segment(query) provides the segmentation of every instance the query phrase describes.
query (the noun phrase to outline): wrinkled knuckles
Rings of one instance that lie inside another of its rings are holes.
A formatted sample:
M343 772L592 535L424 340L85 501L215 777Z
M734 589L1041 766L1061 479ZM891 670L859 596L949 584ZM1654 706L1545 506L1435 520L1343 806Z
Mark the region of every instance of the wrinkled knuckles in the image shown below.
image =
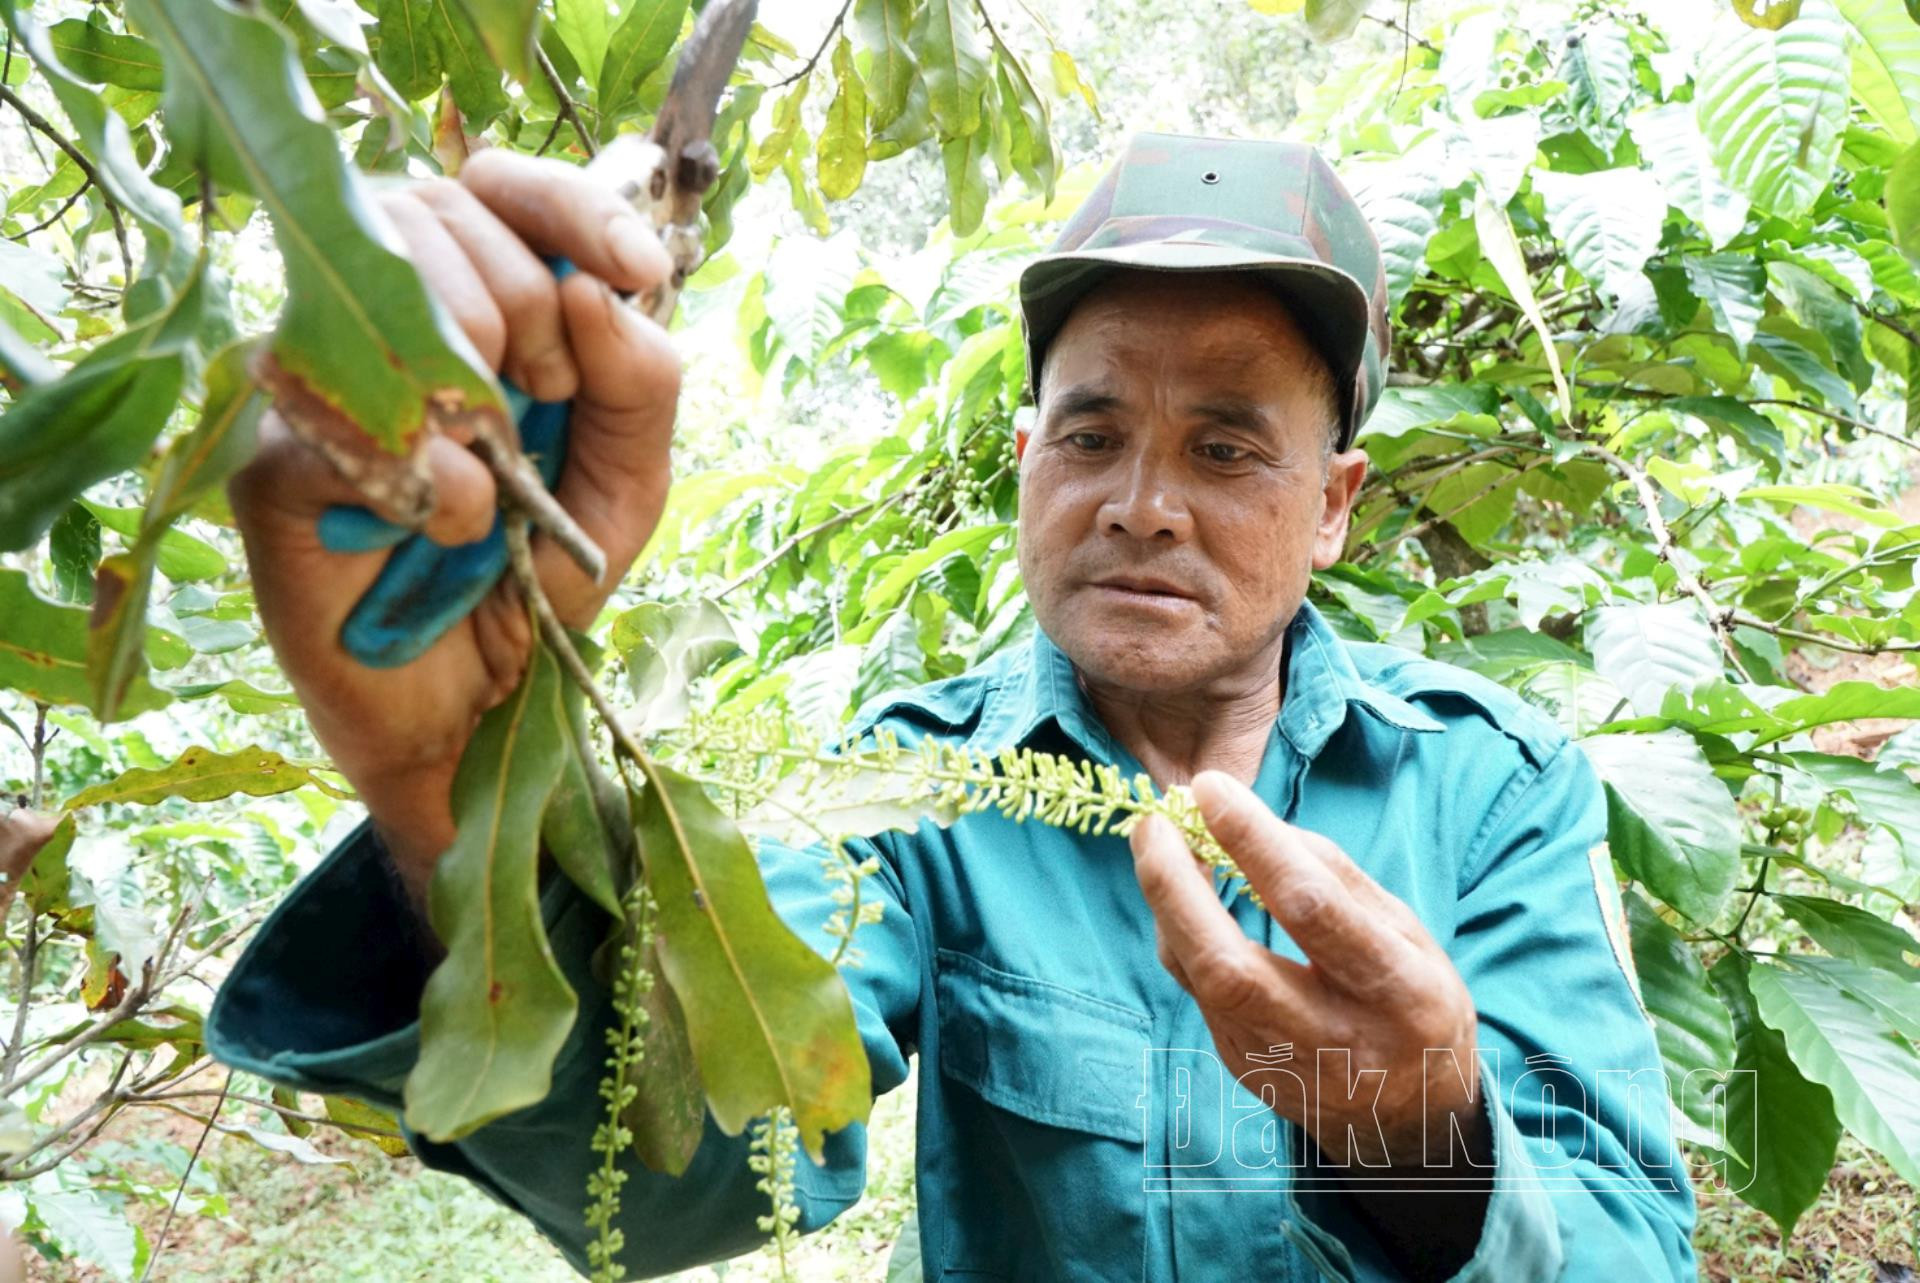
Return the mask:
M1263 976L1243 951L1221 951L1205 953L1188 969L1195 998L1203 1006L1225 1014L1239 1011L1255 1003L1263 991Z
M1285 904L1274 908L1285 913L1287 918L1312 923L1320 923L1336 910L1335 901L1328 889L1310 883L1284 888Z

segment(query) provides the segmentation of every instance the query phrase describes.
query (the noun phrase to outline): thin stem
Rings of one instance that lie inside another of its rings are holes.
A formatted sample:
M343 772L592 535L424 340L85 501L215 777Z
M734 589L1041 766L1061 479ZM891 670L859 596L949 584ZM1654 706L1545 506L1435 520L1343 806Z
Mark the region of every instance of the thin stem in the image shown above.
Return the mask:
M1671 567L1681 588L1701 605L1730 663L1742 679L1750 683L1752 679L1739 656L1731 635L1734 619L1733 610L1720 606L1697 577L1674 556L1676 542L1659 509L1659 495L1646 471L1598 443L1588 443L1583 451L1609 463L1627 476L1634 487L1641 508L1655 539L1656 556Z
M107 206L114 222L116 235L122 259L126 283L130 284L134 278L133 260L125 228L118 207L93 164L74 142L69 140L47 119L4 83L0 83L0 102L12 107L28 125L45 136L70 157L89 182L99 187L107 197Z
M1439 53L1437 47L1430 41L1411 32L1409 28L1401 23L1390 18L1382 18L1372 14L1365 14L1366 19L1403 35L1403 41L1411 41L1430 53Z
M392 1130L359 1123L347 1123L333 1117L300 1111L267 1099L230 1094L227 1088L217 1089L203 1089L137 1094L128 1097L127 1104L159 1104L170 1101L219 1096L230 1102L268 1110L282 1118L319 1126L327 1126L353 1136L373 1136L403 1140L402 1134Z
M212 1112L208 1117L189 1159L169 1207L167 1216L156 1239L154 1247L142 1272L140 1283L146 1283L165 1248L170 1230L178 1211L178 1206L207 1139L214 1129L218 1114L225 1105L233 1074L229 1071Z
M1877 550L1859 561L1832 571L1798 594L1792 608L1784 613L1788 616L1798 613L1804 605L1835 584L1873 566L1885 564L1888 560L1912 551L1920 550L1920 539L1897 545L1891 549Z
M626 729L619 715L581 657L541 586L533 564L527 518L524 511L510 508L505 525L505 534L514 576L533 614L541 637L553 652L567 676L581 689L607 727L618 752L637 764L646 762L646 754Z
M1920 443L1852 416L1807 403L1789 399L1769 398L1756 398L1748 403L1752 405L1775 405L1799 410L1847 427L1896 442L1920 453Z
M723 598L756 579L805 541L876 509L891 505L903 496L902 490L883 500L873 500L839 512L795 533L776 546L771 552L722 586L712 594L715 599Z
M30 738L27 734L14 719L3 711L0 711L0 727L4 727L15 735L30 753L32 750L32 743Z
M1705 506L1692 509L1676 522L1674 528L1676 535L1683 529L1689 533L1694 531L1726 503L1726 494L1715 495L1713 502Z
M1757 881L1749 898L1738 920L1733 927L1730 934L1736 941L1740 940L1742 931L1757 902L1766 891L1767 876L1772 863L1772 856L1763 857Z
M203 897L198 897L180 909L160 947L143 972L141 979L131 984L120 1002L79 1034L56 1047L28 1068L8 1075L0 1085L0 1099L4 1099L22 1086L41 1077L69 1057L97 1041L118 1023L134 1014L153 996L162 991L183 973L168 968L186 923L197 910Z
M513 445L498 443L483 433L473 447L492 471L503 503L524 515L526 519L555 541L596 585L605 577L607 566L605 554L547 487L530 460Z
M1011 52L1001 39L993 23L983 0L975 0L974 7L993 44L998 50L1011 56Z
M535 43L534 52L542 74L558 99L560 116L572 124L583 150L590 159L597 155L596 143L583 124L578 113L577 105L547 54ZM547 143L542 143L541 151L545 152ZM550 132L548 143L553 139ZM557 131L558 117L555 126Z
M852 0L845 0L814 52L797 71L768 87L773 90L783 88L807 76L816 68L836 34L841 30L852 5Z
M1380 554L1409 538L1416 538L1449 521L1455 516L1478 503L1502 487L1514 482L1516 478L1551 462L1551 456L1543 455L1520 466L1446 511L1432 516L1411 527L1402 530L1376 545L1366 545L1356 550L1355 561Z
M1920 642L1889 642L1874 644L1858 644L1839 639L1830 634L1821 634L1795 629L1744 615L1729 615L1729 622L1734 625L1754 628L1777 636L1850 653L1865 655L1920 652Z
M551 147L557 137L560 127L566 120L566 113L562 111L557 111L552 125L534 155L543 157Z
M28 1179L56 1167L73 1153L93 1139L109 1122L128 1094L119 1086L133 1058L131 1051L122 1056L106 1088L81 1112L39 1138L31 1149L0 1164L0 1181L15 1182ZM56 1146L60 1147L51 1155L31 1164L25 1161Z
M40 222L17 233L9 235L8 239L18 242L23 242L30 236L51 226L62 218L72 206L92 188L92 180L87 180L59 206L52 214Z
M98 1040L112 1027L133 1014L151 994L143 981L131 986L118 1004L75 1037L63 1043L24 1070L8 1075L5 1082L0 1084L0 1099L8 1096L25 1084L40 1078L67 1058Z
M1857 300L1849 300L1861 316L1881 324L1906 340L1910 344L1920 348L1920 333L1910 328L1893 318L1869 308Z
M45 750L51 739L46 730L48 708L46 704L36 702L36 718L33 737L30 747L32 755L32 773L29 807L38 810L44 801L44 778Z
M33 986L37 978L39 939L37 926L38 914L28 905L24 948L19 954L20 983L18 990L18 1000L10 1036L3 1059L0 1059L0 1079L11 1080L24 1048L27 1015L31 1004Z

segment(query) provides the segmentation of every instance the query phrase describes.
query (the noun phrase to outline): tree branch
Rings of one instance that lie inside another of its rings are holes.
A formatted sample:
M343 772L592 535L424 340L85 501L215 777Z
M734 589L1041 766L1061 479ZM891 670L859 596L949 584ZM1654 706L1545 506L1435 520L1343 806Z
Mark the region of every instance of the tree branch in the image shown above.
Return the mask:
M132 1052L123 1055L107 1087L81 1112L38 1139L31 1149L0 1164L0 1180L15 1182L28 1179L53 1169L96 1136L110 1122L117 1107L125 1101L127 1093L119 1087L132 1058ZM50 1156L24 1166L25 1161L55 1145L61 1146ZM92 1126L87 1125L104 1112Z
M140 1283L146 1283L165 1248L170 1230L176 1216L180 1200L208 1137L215 1128L218 1114L225 1103L233 1078L230 1070L219 1092L219 1098L207 1120L185 1166L180 1182L170 1203L168 1212L140 1277Z
M33 767L29 807L38 810L44 801L44 781L45 751L52 738L46 732L48 705L36 701L36 718L33 739L31 746Z
M1830 649L1869 656L1887 653L1920 653L1920 642L1889 642L1869 645L1849 642L1829 634L1821 634L1800 630L1742 615L1729 613L1729 622L1735 625L1754 628L1776 636L1822 646Z
M330 1116L314 1114L284 1106L272 1100L232 1094L224 1089L202 1089L135 1094L128 1097L127 1104L159 1104L176 1100L223 1096L230 1102L267 1110L285 1119L333 1128L351 1136L361 1137L374 1136L391 1139L405 1139L400 1132L359 1123L348 1123Z
M1862 317L1879 323L1903 338L1912 345L1920 349L1920 334L1891 317L1870 308L1855 299L1849 299L1851 303Z
M39 943L37 924L38 916L29 903L27 911L25 946L19 954L19 985L16 1010L11 1033L4 1055L0 1060L0 1079L11 1079L24 1049L27 1014L31 1004L32 989L36 979Z
M567 675L584 693L606 725L618 751L639 764L645 761L645 753L626 729L622 720L582 659L540 584L532 559L528 521L524 511L510 507L505 524L505 534L514 576L535 618L540 636L552 650Z
M1876 566L1889 564L1892 560L1911 552L1920 551L1920 541L1909 541L1887 549L1876 550L1860 560L1831 571L1813 584L1798 593L1792 607L1785 614L1789 617L1799 613L1807 603L1835 584Z
M1551 455L1543 454L1520 465L1463 501L1445 511L1402 530L1380 543L1365 542L1356 547L1354 557L1356 561L1377 555L1410 538L1417 539L1439 525L1447 523L1455 516L1526 473L1552 462Z
M1649 527L1655 538L1657 558L1672 567L1680 587L1701 605L1731 665L1746 682L1753 681L1739 656L1731 635L1734 617L1732 608L1721 608L1699 579L1674 556L1677 545L1659 509L1659 495L1651 479L1644 470L1603 446L1590 442L1584 448L1584 452L1606 461L1623 473L1632 483Z
M789 76L770 85L768 89L780 89L798 81L811 73L817 66L835 36L842 28L852 5L852 0L845 0L823 37L818 47L799 69Z
M1401 34L1404 40L1416 44L1428 52L1438 54L1439 50L1432 42L1411 32L1410 28L1391 18L1382 18L1370 13L1363 16L1368 20Z
M4 83L0 83L0 102L12 107L28 125L44 135L69 156L90 183L100 188L107 201L107 207L112 218L121 255L126 283L131 284L134 278L133 261L125 227L117 203L112 199L109 189L101 182L98 171L77 145L68 139L47 119Z
M889 506L905 494L898 490L894 495L882 500L872 500L834 514L789 536L764 557L726 583L711 595L716 599L726 597L768 570L804 541L877 509Z
M1920 451L1920 443L1908 438L1853 417L1818 406L1794 400L1774 398L1756 398L1749 402L1750 405L1775 405L1799 410L1817 416L1858 431L1886 438L1915 451Z
M159 949L144 969L141 979L130 984L120 1002L76 1036L60 1044L26 1069L8 1075L0 1085L0 1099L4 1099L23 1086L43 1076L64 1060L99 1040L115 1025L136 1013L144 1004L184 973L168 967L187 923L200 906L201 897L181 907ZM18 1056L10 1051L9 1059L17 1063Z
M534 49L537 61L545 79L558 99L560 113L556 120L555 130L561 117L568 120L574 127L582 148L591 160L597 153L596 143L581 121L576 104L546 52L536 42ZM542 144L540 151L544 151L553 138L550 132L547 142Z
M73 205L93 187L92 180L86 179L78 189L59 205L52 214L40 222L17 233L9 235L8 239L18 242L23 242L31 235L53 225L60 220Z
M607 572L606 555L547 487L530 460L514 446L493 441L490 433L483 433L475 443L475 449L492 470L502 501L554 540L597 585Z

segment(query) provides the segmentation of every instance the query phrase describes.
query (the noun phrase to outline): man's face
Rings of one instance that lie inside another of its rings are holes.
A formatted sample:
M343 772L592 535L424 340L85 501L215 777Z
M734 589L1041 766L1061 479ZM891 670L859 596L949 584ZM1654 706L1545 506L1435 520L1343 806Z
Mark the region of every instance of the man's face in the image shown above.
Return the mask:
M1177 694L1272 678L1285 630L1304 597L1310 573L1337 561L1366 459L1358 449L1327 457L1328 397L1324 365L1285 307L1265 286L1228 274L1129 273L1105 283L1080 302L1046 352L1036 425L1016 442L1020 455L1019 561L1038 624L1092 681L1145 694Z

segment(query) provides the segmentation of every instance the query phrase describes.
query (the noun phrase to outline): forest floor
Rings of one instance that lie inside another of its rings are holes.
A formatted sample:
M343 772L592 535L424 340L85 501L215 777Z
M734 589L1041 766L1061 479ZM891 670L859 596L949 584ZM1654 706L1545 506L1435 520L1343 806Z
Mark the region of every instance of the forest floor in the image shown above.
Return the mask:
M303 1163L239 1137L215 1133L202 1149L191 1194L220 1192L225 1205L189 1199L167 1233L166 1246L147 1283L575 1283L580 1277L527 1221L462 1179L431 1171L412 1158L390 1159L367 1144L318 1128L309 1139L321 1153L342 1163ZM805 1282L886 1280L893 1246L913 1212L913 1081L877 1100L869 1125L869 1187L863 1200L825 1232L803 1239L789 1266L792 1278ZM154 1185L169 1189L179 1186L178 1159L199 1140L201 1126L176 1114L125 1113L100 1143L149 1144L169 1142ZM671 1276L673 1283L753 1283L781 1278L771 1250ZM98 1269L38 1261L29 1250L27 1277L33 1283L108 1283ZM165 1207L136 1202L129 1210L152 1244L166 1219Z
M201 1153L211 1184L224 1192L225 1210L176 1218L150 1283L570 1283L579 1278L527 1222L461 1179L426 1170L413 1159L391 1160L359 1142L315 1140L323 1151L351 1162L325 1166L303 1165L238 1137L215 1136ZM1909 1189L1880 1161L1848 1139L1822 1197L1801 1221L1788 1245L1766 1217L1732 1197L1701 1193L1695 1245L1705 1283L1919 1283L1920 1211ZM917 1271L888 1272L894 1245L914 1213L912 1083L877 1102L870 1128L868 1196L827 1230L803 1240L790 1272L800 1283L901 1283L919 1278ZM763 1283L781 1277L772 1254L764 1252L673 1276L677 1283ZM97 1270L31 1262L27 1278L47 1283L105 1283ZM198 1126L171 1115L159 1129L189 1148L197 1138ZM140 1207L134 1214L152 1241L165 1217L158 1208ZM141 1133L152 1139L154 1119L146 1119Z

